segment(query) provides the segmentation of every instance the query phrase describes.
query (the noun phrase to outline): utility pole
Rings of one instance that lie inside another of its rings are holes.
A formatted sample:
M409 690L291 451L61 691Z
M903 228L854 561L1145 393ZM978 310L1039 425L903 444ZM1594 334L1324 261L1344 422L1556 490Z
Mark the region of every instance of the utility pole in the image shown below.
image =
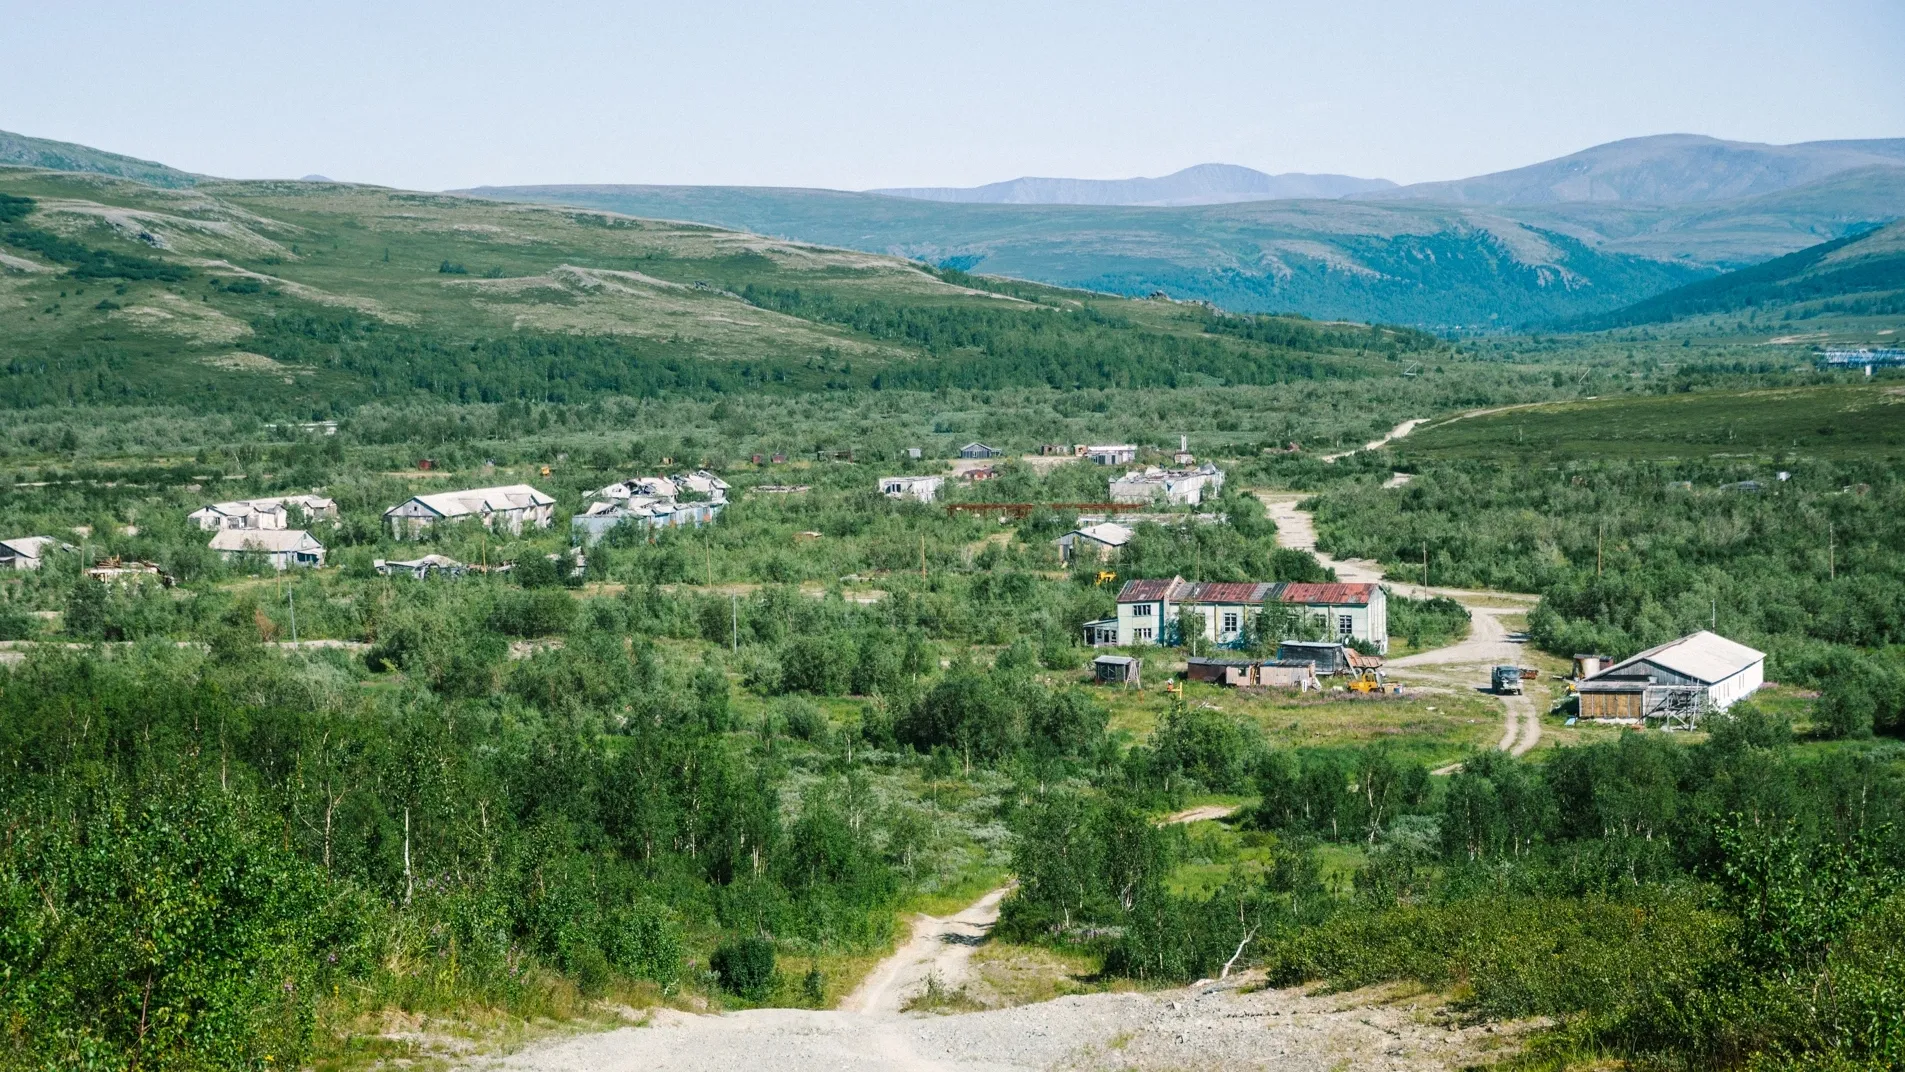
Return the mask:
M294 590L288 589L286 594L289 608L291 639L293 647L297 645L298 637L295 608Z
M923 579L927 574L925 540L923 533L920 538L920 574Z
M1828 564L1829 580L1836 580L1835 546L1833 528L1829 522L1827 526L1828 538Z
M710 588L712 585L711 545L704 544L704 551L706 555L706 583Z
M1425 589L1429 587L1429 560L1426 540L1423 544L1423 585Z
M1604 534L1602 529L1597 526L1597 579L1601 577L1603 572L1603 552Z
M738 593L731 593L731 625L732 631L731 650L738 652Z
M1710 598L1710 631L1717 631L1717 598Z

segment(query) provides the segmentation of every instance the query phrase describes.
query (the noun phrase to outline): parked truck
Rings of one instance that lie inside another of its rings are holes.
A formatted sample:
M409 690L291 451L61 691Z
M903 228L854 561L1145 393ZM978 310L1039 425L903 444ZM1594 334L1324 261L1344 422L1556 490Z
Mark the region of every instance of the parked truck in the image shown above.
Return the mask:
M1500 694L1521 694L1523 690L1523 672L1519 666L1511 665L1500 665L1493 668L1492 681L1494 691Z

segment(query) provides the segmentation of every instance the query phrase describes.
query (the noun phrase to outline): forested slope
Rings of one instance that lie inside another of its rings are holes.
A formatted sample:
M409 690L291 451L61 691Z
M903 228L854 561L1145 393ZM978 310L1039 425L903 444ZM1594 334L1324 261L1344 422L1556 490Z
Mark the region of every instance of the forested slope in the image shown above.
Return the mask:
M977 279L904 261L690 225L341 184L207 182L180 192L98 177L0 170L0 320L11 342L0 370L7 406L134 402L265 410L288 406L320 413L365 400L580 401L597 396L883 388L1169 386L1181 383L1268 383L1365 373L1380 357L1437 347L1421 333L1279 322L1275 331L1240 332L1211 310Z

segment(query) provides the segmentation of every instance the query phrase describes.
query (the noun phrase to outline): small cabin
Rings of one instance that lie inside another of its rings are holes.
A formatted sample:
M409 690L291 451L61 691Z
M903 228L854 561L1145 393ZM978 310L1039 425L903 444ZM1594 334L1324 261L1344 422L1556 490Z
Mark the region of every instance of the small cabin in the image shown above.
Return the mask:
M1093 660L1094 677L1097 683L1107 685L1115 684L1130 687L1140 687L1141 659L1127 656L1103 655Z
M1004 452L979 442L975 441L960 448L959 455L962 459L987 459L1001 457Z

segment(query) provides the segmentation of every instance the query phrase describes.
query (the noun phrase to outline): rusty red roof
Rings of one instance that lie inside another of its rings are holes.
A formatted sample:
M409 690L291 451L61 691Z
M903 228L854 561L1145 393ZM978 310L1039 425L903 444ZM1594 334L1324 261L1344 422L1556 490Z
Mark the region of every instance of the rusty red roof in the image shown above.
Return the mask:
M1286 582L1275 586L1267 598L1283 603L1341 605L1367 605L1372 599L1377 585L1370 583L1320 583Z
M1263 582L1204 582L1189 586L1190 591L1182 597L1182 601L1207 604L1259 604L1265 601L1269 592L1274 586Z
M1123 603L1153 602L1169 598L1176 598L1178 594L1177 589L1185 586L1181 578L1175 577L1168 579L1134 579L1127 582L1121 590L1116 602Z

